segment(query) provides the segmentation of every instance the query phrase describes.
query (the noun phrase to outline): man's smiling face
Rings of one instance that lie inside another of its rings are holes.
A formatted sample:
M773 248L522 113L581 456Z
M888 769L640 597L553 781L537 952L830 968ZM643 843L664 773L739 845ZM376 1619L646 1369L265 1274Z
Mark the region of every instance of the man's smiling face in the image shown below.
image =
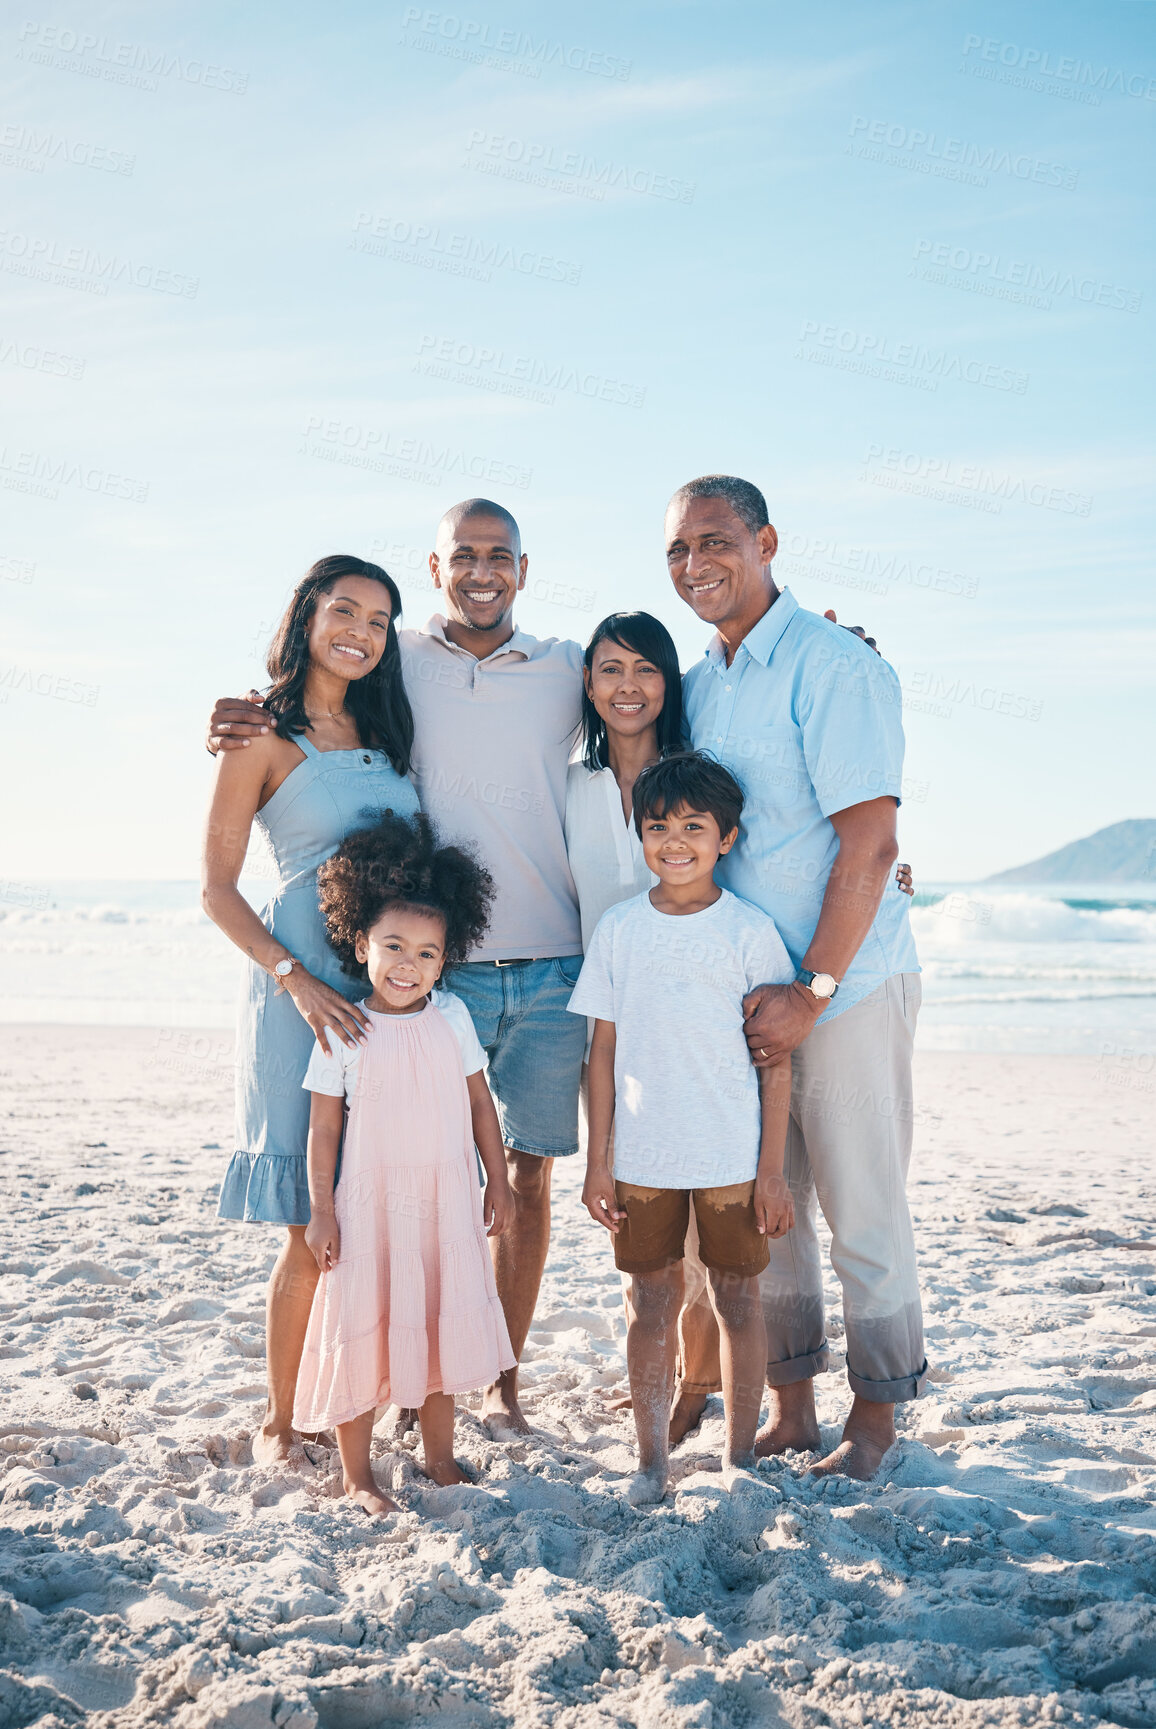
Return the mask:
M677 591L702 621L722 630L725 626L752 622L767 608L766 568L777 549L777 535L771 525L752 532L723 497L680 498L676 496L668 509L665 525L667 566Z
M489 633L501 630L509 621L517 593L524 586L528 559L521 552L518 536L508 521L488 514L470 514L456 523L444 522L439 529L437 545L430 561L434 582L444 593L447 618L468 630Z

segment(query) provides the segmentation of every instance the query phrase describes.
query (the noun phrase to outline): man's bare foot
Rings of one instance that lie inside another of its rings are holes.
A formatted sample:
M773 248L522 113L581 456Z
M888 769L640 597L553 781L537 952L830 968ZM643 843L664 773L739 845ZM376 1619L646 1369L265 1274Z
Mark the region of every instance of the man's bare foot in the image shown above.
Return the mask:
M299 1438L291 1428L274 1430L263 1425L253 1433L251 1442L254 1465L267 1466L286 1463L289 1459L291 1451Z
M670 1413L669 1444L673 1447L699 1426L706 1407L708 1395L700 1392L691 1392L679 1387Z
M451 1460L425 1464L424 1472L427 1477L439 1486L449 1486L469 1483L470 1479L462 1470L455 1460Z
M400 1441L403 1436L412 1431L418 1426L419 1414L417 1409L391 1405L378 1427L378 1432L391 1441Z
M515 1381L508 1374L485 1390L480 1418L482 1424L494 1441L506 1441L531 1435L532 1431L519 1405Z
M347 1483L344 1485L346 1497L371 1516L381 1516L401 1511L399 1504L379 1490L375 1483L371 1485L359 1485Z
M770 1408L767 1422L756 1438L754 1451L757 1457L781 1454L788 1450L815 1451L820 1447L821 1439L815 1410L813 1384L810 1379L786 1387L769 1389Z
M724 1488L731 1493L737 1493L751 1489L765 1490L767 1486L757 1475L757 1461L753 1453L730 1460L723 1458L722 1477Z
M640 1471L630 1480L625 1492L626 1499L631 1506L638 1507L658 1504L663 1500L669 1485L668 1472L664 1469L649 1471Z
M896 1441L893 1405L876 1403L856 1397L844 1427L842 1441L829 1455L810 1468L810 1473L817 1476L844 1475L860 1481L868 1481L877 1473L887 1453Z

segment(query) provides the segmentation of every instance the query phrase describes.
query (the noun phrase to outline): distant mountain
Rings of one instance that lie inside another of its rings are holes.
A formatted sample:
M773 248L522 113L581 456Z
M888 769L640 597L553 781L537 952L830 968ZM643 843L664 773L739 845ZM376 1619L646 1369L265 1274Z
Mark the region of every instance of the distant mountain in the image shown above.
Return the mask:
M984 880L993 884L1094 883L1156 881L1156 819L1132 819L1113 824L1030 863L995 874Z

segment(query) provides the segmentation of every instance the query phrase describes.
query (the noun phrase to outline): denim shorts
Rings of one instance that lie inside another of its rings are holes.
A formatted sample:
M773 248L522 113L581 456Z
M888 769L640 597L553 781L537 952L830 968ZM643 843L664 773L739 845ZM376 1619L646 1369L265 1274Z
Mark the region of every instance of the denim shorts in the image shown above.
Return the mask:
M569 1013L567 1006L582 965L581 955L501 965L472 961L446 972L442 983L465 1002L489 1062L488 1080L497 1108L505 1146L514 1150L551 1158L578 1152L578 1094L586 1037L586 1017Z

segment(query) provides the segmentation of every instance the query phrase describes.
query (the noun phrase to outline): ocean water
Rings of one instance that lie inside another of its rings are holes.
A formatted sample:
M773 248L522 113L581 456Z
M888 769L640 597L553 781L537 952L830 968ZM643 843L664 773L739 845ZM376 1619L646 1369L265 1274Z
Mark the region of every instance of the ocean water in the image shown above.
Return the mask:
M938 883L921 887L911 913L925 975L919 1043L927 1049L1078 1053L1096 1056L1126 1084L1156 1092L1156 883L1056 889ZM0 1019L8 1022L230 1028L240 969L239 955L200 910L195 882L70 881L31 883L0 879ZM242 890L256 907L268 897L268 876L242 879Z

